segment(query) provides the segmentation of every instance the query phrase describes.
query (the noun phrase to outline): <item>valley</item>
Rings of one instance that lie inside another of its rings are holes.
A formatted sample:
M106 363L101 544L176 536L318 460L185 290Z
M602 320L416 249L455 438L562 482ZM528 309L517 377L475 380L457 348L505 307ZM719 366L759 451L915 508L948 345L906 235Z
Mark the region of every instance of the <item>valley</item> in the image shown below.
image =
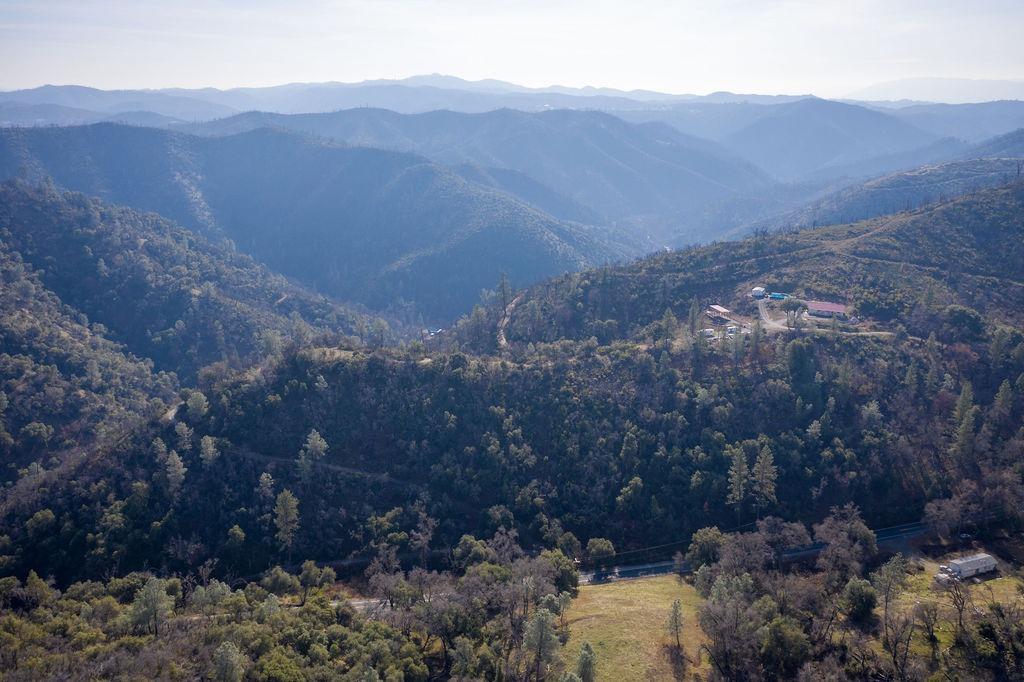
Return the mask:
M1024 679L1024 102L962 93L1020 93L1015 80L903 79L869 86L842 75L869 62L897 75L886 49L921 47L852 19L873 11L816 7L817 29L789 8L581 7L511 7L404 4L311 4L287 12L273 4L160 7L158 26L127 7L11 8L5 53L48 74L94 67L113 46L144 36L153 46L122 54L104 89L18 73L0 94L0 680L422 681L579 682L638 680L847 682ZM624 80L609 64L670 45L674 52L627 73L637 87L538 84L433 74L401 77L406 51L422 64L457 46L482 70L498 64L504 35L519 35L514 58L551 82L560 63L578 62ZM748 57L727 90L640 87L716 77L731 65L719 45ZM819 79L798 80L777 55L811 46ZM363 81L284 82L297 58L307 73L380 73ZM728 16L701 40L679 29L677 13ZM575 49L596 21L642 37ZM899 3L888 9L908 36L943 13L908 14ZM44 35L51 24L65 27L30 51L19 35ZM826 58L853 45L859 53L845 68ZM692 80L664 79L659 62ZM68 43L94 46L68 60ZM153 60L169 36L175 51ZM318 9L334 18L313 26Z

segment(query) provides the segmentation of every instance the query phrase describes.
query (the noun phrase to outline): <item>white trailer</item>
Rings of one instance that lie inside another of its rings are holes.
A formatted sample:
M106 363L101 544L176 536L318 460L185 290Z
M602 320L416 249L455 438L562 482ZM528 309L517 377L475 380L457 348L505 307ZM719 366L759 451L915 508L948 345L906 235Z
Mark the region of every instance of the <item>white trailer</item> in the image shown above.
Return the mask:
M977 575L995 571L997 567L997 562L991 555L983 553L978 554L956 559L950 561L946 569L949 575L961 580L973 577Z

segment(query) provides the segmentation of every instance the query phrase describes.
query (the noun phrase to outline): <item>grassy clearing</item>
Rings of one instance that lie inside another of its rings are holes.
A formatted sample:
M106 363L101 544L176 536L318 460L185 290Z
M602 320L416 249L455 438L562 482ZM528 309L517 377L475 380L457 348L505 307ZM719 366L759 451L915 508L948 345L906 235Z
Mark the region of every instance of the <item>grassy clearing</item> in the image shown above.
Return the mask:
M940 621L936 629L939 649L945 649L952 645L954 641L956 613L944 592L934 580L941 563L945 563L956 554L950 554L937 560L917 558L917 562L923 569L909 577L906 590L899 599L898 606L908 612L912 611L918 602L933 602L939 605ZM975 608L984 609L989 602L1010 603L1021 599L1021 589L1024 585L1019 578L1004 572L997 577L992 577L968 584ZM930 650L930 646L925 639L923 633L919 632L915 635L913 649L918 653L924 654ZM1001 570L1006 570L1006 566L1001 565ZM881 617L881 608L877 613Z
M673 576L658 576L649 578L583 586L568 613L571 635L565 648L566 662L573 667L583 642L588 641L596 652L598 663L598 680L613 682L628 680L676 680L668 646L671 641L665 626L674 599L681 599L685 616L684 648L690 661L686 674L703 668L695 662L703 636L697 623L696 609L701 600L692 587L679 581Z

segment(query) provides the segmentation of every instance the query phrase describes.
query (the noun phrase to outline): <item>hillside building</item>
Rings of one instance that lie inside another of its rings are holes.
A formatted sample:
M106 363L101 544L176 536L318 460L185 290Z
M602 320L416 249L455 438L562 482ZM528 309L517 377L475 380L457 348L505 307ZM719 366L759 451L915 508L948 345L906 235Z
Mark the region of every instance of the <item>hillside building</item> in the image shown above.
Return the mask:
M705 313L715 324L725 324L731 321L730 319L731 311L720 305L714 304L709 306Z
M805 303L808 313L813 316L825 318L831 318L846 319L848 315L847 306L842 304L829 302L808 300Z

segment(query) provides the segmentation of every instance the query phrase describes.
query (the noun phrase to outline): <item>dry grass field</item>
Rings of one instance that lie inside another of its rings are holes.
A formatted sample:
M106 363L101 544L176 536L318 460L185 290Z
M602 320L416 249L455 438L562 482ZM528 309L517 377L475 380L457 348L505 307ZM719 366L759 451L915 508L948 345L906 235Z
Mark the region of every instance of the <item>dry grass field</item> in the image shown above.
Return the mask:
M597 655L599 681L620 682L631 680L660 680L689 679L694 671L706 670L707 666L697 662L698 652L703 636L697 624L696 609L701 599L691 586L679 581L673 576L659 576L649 578L583 586L568 613L571 635L564 652L570 669L574 665L583 641L589 641ZM677 598L682 600L685 622L684 649L689 662L684 671L673 665L670 642L666 624L672 602Z

